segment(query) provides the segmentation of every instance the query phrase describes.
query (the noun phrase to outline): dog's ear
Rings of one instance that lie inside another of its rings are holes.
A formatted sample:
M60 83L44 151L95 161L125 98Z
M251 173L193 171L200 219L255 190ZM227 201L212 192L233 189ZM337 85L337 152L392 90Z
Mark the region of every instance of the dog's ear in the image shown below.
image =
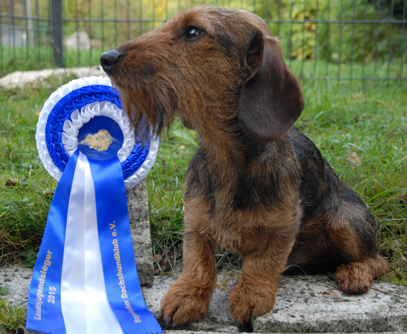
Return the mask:
M261 142L266 142L283 136L289 129L300 115L304 107L304 100L301 88L296 77L286 64L283 59L280 46L277 40L271 37L265 36L263 32L259 31L253 39L249 48L247 56L247 64L254 69L253 72L243 85L239 101L238 116L240 124L244 132L250 137L256 141Z

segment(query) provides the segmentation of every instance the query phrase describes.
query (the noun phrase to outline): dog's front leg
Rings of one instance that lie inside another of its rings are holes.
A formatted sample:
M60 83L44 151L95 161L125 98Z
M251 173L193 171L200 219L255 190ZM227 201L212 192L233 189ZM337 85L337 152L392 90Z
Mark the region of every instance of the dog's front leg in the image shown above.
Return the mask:
M196 321L205 316L211 299L216 279L216 264L213 244L207 236L201 231L201 227L206 225L203 216L195 214L194 207L185 206L185 213L183 255L184 270L178 279L170 288L164 297L161 303L161 313L168 325L172 321L174 326Z
M278 283L277 282L279 275L285 267L288 256L294 244L294 236L290 233L280 234L270 233L270 235L264 234L258 236L259 246L243 257L242 272L240 280L231 291L229 297L229 302L232 314L236 320L243 324L250 320L251 316L257 317L266 313L274 307Z

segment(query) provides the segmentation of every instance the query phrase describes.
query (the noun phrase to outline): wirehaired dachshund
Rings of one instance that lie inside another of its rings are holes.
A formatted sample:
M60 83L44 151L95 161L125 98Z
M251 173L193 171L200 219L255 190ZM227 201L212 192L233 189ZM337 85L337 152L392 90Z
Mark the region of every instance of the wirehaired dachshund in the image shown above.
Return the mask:
M216 245L242 257L242 271L240 279L230 292L229 299L231 314L241 323L245 323L253 316L259 316L273 309L280 273L298 268L306 272L336 271L335 277L339 289L348 294L359 294L368 291L374 278L388 272L388 264L378 253L376 243L377 223L363 201L346 183L339 179L313 143L298 129L293 126L305 106L302 90L296 77L283 60L279 41L271 36L267 24L259 17L246 11L204 6L181 12L155 30L101 55L101 64L120 92L124 107L138 130L142 125L144 117L150 124L150 130L157 134L177 116L181 117L185 125L199 134L200 143L187 171L183 200L184 212L183 272L166 294L161 303L161 313L165 321L178 325L198 320L206 315L214 288L217 272L214 250Z

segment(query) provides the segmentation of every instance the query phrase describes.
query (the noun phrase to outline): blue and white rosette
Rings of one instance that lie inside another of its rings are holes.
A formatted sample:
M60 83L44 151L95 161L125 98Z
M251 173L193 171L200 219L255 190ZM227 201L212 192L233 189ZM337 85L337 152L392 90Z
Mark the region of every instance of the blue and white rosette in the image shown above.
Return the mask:
M148 138L144 143L134 134L134 130L122 109L118 94L107 77L89 77L71 81L54 92L46 102L39 116L36 137L37 146L42 163L49 173L59 181L51 205L43 239L34 269L29 292L27 320L26 327L32 330L55 334L66 333L71 334L162 333L160 326L145 304L139 283L131 238L128 214L126 190L138 184L148 173L155 161L159 143L158 138Z

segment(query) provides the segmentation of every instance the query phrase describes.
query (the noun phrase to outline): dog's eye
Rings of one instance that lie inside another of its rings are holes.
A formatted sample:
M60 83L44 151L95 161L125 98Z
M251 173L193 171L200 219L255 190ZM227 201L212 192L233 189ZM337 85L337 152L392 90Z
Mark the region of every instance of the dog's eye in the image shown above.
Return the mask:
M197 40L198 39L203 36L205 32L201 29L195 26L190 26L185 29L185 31L184 36L186 40L193 41Z

